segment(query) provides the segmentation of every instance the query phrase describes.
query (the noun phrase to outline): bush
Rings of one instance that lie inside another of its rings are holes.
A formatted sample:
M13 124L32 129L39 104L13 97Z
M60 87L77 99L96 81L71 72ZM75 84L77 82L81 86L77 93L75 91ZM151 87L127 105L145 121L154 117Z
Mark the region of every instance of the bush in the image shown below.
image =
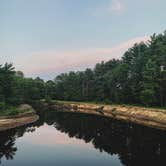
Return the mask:
M23 99L22 99L18 97L13 97L9 99L8 98L8 103L11 105L15 106L19 105L23 103Z
M0 110L5 110L6 106L5 102L0 102Z
M15 115L19 114L19 110L16 108L12 107L7 110L8 111L8 115Z
M112 102L108 99L106 99L104 104L112 104Z
M49 103L52 101L50 97L48 96L46 96L45 99L46 102Z
M52 104L56 104L56 101L54 101L49 97L51 96L47 96L45 99L45 102L51 105Z

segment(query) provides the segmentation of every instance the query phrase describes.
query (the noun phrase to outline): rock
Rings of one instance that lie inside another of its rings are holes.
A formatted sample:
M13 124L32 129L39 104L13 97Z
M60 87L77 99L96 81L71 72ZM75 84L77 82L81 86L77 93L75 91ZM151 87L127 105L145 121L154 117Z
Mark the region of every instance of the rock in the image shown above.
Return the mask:
M103 112L104 106L100 106L102 107L96 108L96 112L98 112L102 114L105 114Z

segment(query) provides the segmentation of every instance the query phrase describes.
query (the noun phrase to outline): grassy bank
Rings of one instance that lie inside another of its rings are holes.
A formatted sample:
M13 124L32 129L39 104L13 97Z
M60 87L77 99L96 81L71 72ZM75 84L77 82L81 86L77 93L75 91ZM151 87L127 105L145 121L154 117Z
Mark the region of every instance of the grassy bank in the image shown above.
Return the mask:
M7 109L0 111L0 116L9 116L16 115L27 112L28 111L30 110L26 109L28 110L21 110L17 107L8 107Z
M0 114L1 118L3 116L12 116L21 114L26 112L33 111L34 111L32 107L26 104L23 104L19 106L11 106L7 105L3 106L4 107L0 109Z
M32 123L39 119L39 117L36 113L35 111L30 105L26 104L23 104L17 107L9 106L5 107L5 109L1 110L0 111L0 131L1 131L17 127L31 123Z

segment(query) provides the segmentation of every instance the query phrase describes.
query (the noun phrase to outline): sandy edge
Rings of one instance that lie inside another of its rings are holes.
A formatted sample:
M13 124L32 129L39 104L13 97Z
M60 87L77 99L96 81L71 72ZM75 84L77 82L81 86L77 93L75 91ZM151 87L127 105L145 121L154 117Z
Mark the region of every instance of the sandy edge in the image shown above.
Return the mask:
M118 105L98 105L94 104L78 103L69 103L61 102L63 103L58 103L51 105L51 109L63 111L68 112L82 113L99 115L100 116L110 117L111 118L125 121L143 125L146 126L159 129L166 130L166 110L158 109L154 109L139 107L134 106Z
M23 113L17 114L19 115L5 116L0 116L0 131L2 131L14 128L28 124L32 123L38 120L39 118L39 117L36 113L36 112L30 105L26 104L23 104L19 106L18 109L23 110L29 109L30 110Z

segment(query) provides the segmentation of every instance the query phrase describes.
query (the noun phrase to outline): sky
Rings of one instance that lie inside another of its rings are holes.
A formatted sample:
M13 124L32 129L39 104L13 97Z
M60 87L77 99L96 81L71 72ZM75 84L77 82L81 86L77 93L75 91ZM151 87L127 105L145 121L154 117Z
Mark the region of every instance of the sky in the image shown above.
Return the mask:
M121 58L124 52L134 44L142 41L146 42L153 33L162 33L166 28L166 0L141 0L137 1L131 0L0 0L0 64L4 64L6 62L12 62L17 70L23 71L27 77L34 77L39 76L44 79L52 79L58 74L72 70L83 70L88 67L92 67L93 68L96 63L109 60L113 58Z

